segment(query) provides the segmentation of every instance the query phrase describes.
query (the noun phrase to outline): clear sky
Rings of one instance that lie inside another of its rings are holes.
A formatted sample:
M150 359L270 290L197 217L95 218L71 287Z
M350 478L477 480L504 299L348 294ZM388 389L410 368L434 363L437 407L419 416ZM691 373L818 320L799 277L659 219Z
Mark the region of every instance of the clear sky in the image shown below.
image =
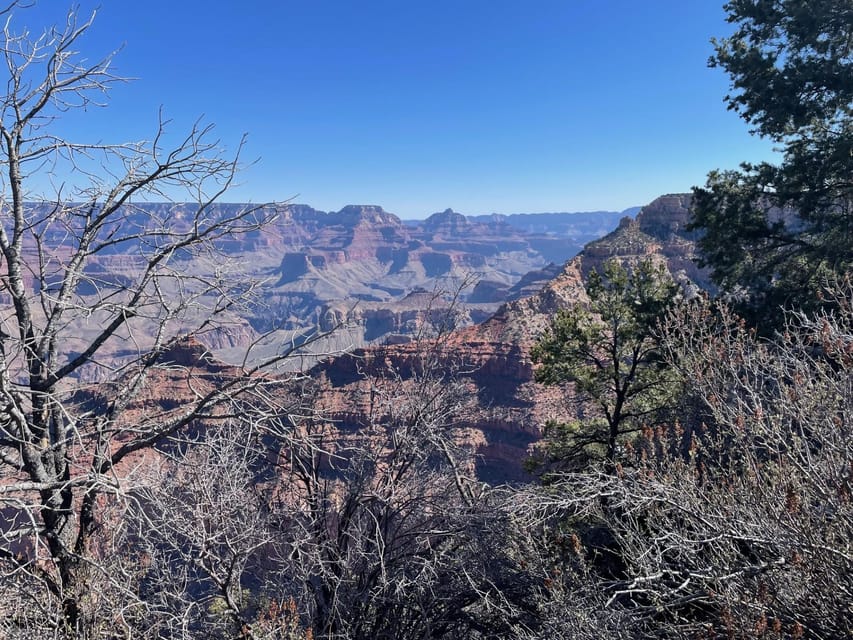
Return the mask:
M773 157L770 144L750 136L746 125L722 102L729 82L720 70L707 68L711 38L731 31L718 0L246 0L82 0L81 12L100 6L95 24L79 47L91 59L123 46L115 61L119 72L137 79L112 91L110 106L72 121L78 133L111 140L140 138L152 133L160 106L179 132L199 117L216 124L219 136L232 150L243 132L248 135L243 158L256 161L225 200L254 202L293 199L328 211L351 203L378 204L404 218L417 218L450 207L467 214L618 209L644 204L663 193L684 191L704 182L707 171ZM12 18L36 31L63 15L64 0L38 0L36 7Z

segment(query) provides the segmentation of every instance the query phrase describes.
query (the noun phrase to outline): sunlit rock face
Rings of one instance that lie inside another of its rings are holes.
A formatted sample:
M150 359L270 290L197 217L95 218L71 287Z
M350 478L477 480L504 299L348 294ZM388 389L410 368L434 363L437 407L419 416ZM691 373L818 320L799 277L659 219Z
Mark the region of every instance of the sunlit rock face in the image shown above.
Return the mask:
M490 316L504 302L535 293L559 270L558 266L581 250L583 243L611 229L618 216L614 213L465 216L449 208L419 221L403 221L378 205L348 205L337 212L325 213L303 205L282 206L275 223L263 231L264 241L253 238L244 248L234 247L235 254L241 250L257 273L267 277L262 304L258 305L250 321L257 330L297 330L319 325L323 330L344 322L348 327L348 338L354 346L400 341L412 333L420 320L455 301L465 302L467 309L456 322L476 323Z
M561 264L578 252L584 242L614 223L614 213L467 216L448 209L420 221L406 221L376 205L349 205L336 212L323 212L302 204L260 205L222 203L204 208L204 218L237 218L248 211L248 219L269 218L270 223L244 233L214 239L215 251L203 255L177 251L168 259L175 272L206 281L215 274L228 282L246 281L246 292L222 317L221 327L212 327L198 338L228 362L242 357L241 351L268 331L279 332L278 342L289 340L291 335L318 327L324 330L346 325L346 337L323 344L324 349L406 341L427 320L457 300L467 303L466 311L455 318L457 323L472 324L488 318L502 303L536 292L553 274L549 263ZM147 249L128 239L87 257L78 290L83 305L122 287L132 286L145 264L142 256ZM29 287L51 286L49 275L40 286L36 277L40 251L46 251L51 264L67 264L74 250L74 216L62 223L36 230L39 234L25 237L21 251L33 268L24 273ZM122 219L123 230L139 229L141 234L188 232L195 211L192 204L140 203L130 206ZM77 326L68 348L73 351L97 330L96 322ZM214 295L193 303L199 314L218 305ZM119 357L123 345L105 345L105 358ZM141 326L134 329L142 338L154 332ZM54 204L30 204L49 212ZM8 294L0 291L0 302L11 303ZM478 281L486 283L474 294Z
M651 236L664 241L673 239L677 237L691 240L695 240L697 236L697 231L688 231L686 227L690 221L690 209L692 202L692 194L670 194L659 197L643 208L637 218L641 230Z

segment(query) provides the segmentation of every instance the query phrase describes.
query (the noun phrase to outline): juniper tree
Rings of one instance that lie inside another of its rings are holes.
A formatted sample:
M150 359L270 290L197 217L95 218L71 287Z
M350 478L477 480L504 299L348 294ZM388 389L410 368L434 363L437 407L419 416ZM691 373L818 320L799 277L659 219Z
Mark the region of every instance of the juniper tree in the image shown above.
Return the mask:
M679 288L662 267L647 259L629 268L614 259L604 264L602 274L595 270L590 273L586 287L590 301L588 306L577 305L558 314L550 328L533 349L533 358L541 364L535 379L546 384L572 383L579 402L592 404L585 418L567 423L549 425L546 438L548 456L574 467L598 459L617 461L620 442L654 419L670 399L673 379L660 357L654 330L657 322L675 301Z

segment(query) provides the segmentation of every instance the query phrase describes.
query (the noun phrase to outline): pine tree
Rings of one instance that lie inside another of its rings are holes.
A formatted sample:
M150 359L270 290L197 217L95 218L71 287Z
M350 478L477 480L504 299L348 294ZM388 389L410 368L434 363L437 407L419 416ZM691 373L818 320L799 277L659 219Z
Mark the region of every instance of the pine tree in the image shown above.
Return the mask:
M780 324L783 307L807 309L821 305L819 291L826 280L849 271L853 263L853 42L853 4L848 0L732 0L725 5L729 22L737 26L732 36L715 42L715 53L709 64L725 69L731 79L731 92L726 98L729 108L738 112L757 134L774 142L782 153L781 164L742 164L740 170L712 171L704 188L696 188L693 227L704 231L700 246L713 277L746 318L769 329Z

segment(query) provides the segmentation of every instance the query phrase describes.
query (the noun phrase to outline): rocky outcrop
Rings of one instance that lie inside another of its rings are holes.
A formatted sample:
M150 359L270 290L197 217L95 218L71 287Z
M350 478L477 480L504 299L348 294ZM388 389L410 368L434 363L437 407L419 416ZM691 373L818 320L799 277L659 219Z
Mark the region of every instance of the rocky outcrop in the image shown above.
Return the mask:
M658 198L643 208L637 218L640 231L655 239L660 245L660 253L665 260L669 271L684 287L695 287L712 293L716 293L716 287L710 277L710 270L698 267L699 254L696 241L700 232L687 229L691 215L692 194L670 194Z
M695 241L699 232L686 230L690 220L690 207L692 203L692 194L668 194L658 198L648 205L642 208L637 218L641 230L645 233L662 241L668 242L677 241L678 239Z
M433 214L426 219L420 226L425 233L448 237L457 237L461 234L470 233L473 225L465 216L454 211L449 208L442 212Z

